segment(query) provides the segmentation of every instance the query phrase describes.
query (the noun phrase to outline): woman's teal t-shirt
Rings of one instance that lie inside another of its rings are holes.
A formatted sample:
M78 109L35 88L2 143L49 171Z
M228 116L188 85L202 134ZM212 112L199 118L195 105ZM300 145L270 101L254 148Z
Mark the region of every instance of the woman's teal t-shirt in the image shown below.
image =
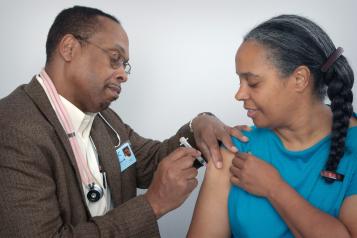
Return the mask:
M237 139L233 137L233 142L238 149L243 152L250 152L257 157L273 165L279 172L282 178L302 196L314 206L331 215L337 218L341 205L346 197L352 195L357 194L357 127L349 128L346 140L346 149L343 157L339 164L337 172L345 175L343 182L337 181L328 185L320 175L321 170L323 170L328 157L330 145L330 136L326 137L313 146L303 151L290 151L286 149L278 136L271 129L257 128L253 127L252 131L245 133L249 138L249 142L245 143L241 142ZM253 195L236 186L232 186L229 194L228 203L229 217L232 235L234 237L293 237L293 236L286 224L272 206L267 199Z

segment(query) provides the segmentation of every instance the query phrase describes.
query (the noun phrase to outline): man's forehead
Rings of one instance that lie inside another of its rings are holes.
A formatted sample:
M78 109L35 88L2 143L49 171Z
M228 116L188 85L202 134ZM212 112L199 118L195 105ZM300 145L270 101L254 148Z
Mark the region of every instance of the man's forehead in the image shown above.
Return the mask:
M100 41L98 42L103 42L110 45L113 49L117 49L120 53L124 55L128 55L128 45L129 47L128 37L125 31L121 25L111 19L105 17L101 17L100 16L99 21L101 25L98 31L93 35L93 39Z

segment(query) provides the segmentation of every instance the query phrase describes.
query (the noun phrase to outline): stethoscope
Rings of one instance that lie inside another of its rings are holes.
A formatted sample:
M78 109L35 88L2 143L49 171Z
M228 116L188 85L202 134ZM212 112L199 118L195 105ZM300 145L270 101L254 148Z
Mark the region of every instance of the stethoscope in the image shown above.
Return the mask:
M74 131L72 123L69 117L68 113L65 109L63 104L59 97L58 93L53 83L50 79L46 72L42 70L39 75L42 80L48 96L53 105L55 109L55 112L68 137L72 150L76 160L82 183L89 189L86 196L89 202L97 202L102 198L104 194L104 190L96 180L90 170L86 160L80 148L76 134ZM121 141L120 137L118 133L102 115L101 113L97 113L110 128L115 133L118 140L118 144L114 148L119 147ZM103 178L103 186L107 187L106 186L105 172L101 171ZM91 141L93 146L96 150L94 143Z
M88 201L93 202L93 203L98 201L103 197L104 193L104 189L98 184L93 182L93 183L88 185L88 192L86 196L88 200ZM101 113L98 113L98 114L109 128L114 132L118 140L118 144L113 147L117 148L119 147L121 143L121 139L119 134L104 117ZM104 171L100 171L103 177L103 185L105 189L106 187L106 175ZM91 142L95 150L97 151L96 147L91 137L90 138Z

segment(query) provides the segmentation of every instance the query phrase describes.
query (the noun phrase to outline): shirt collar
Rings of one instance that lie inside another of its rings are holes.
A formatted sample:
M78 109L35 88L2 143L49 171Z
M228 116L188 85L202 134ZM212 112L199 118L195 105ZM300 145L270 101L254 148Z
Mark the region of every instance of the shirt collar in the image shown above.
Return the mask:
M94 120L97 113L85 113L83 112L73 104L65 98L60 95L59 94L60 99L68 114L73 126L73 130L77 133L78 133L83 137L81 138L85 138L89 137L90 131ZM43 87L46 94L49 99L48 94L46 88L45 88L41 77L36 77L41 86ZM55 111L52 100L50 100L52 106Z
M67 111L73 126L74 131L80 134L83 138L87 138L89 135L94 119L97 114L98 113L85 113L83 112L73 104L65 98L60 95L59 95L64 107Z

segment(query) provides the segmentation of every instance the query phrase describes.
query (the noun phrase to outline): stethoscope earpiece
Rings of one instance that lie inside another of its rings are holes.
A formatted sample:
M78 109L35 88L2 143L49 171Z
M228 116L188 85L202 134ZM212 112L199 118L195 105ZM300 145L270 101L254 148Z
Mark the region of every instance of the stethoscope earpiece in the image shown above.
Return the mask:
M96 202L100 200L103 196L104 192L101 186L98 185L94 183L88 185L89 189L88 193L87 194L87 199L91 202Z

